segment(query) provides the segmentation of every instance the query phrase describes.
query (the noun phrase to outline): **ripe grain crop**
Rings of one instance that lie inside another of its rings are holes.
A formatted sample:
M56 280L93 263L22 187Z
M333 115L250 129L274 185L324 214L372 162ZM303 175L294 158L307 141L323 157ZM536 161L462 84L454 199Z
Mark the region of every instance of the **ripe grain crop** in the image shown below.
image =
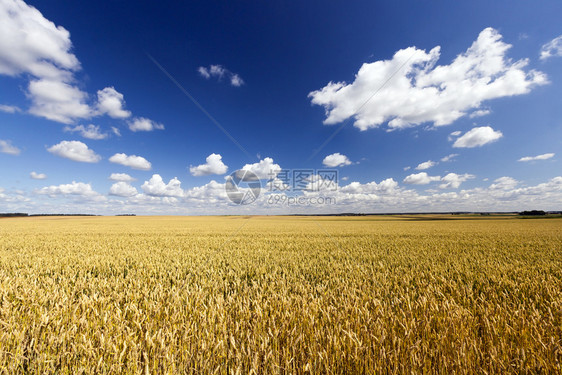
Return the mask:
M16 218L0 220L0 373L119 373L260 374L448 373L562 373L562 219L469 218L421 217L145 217Z

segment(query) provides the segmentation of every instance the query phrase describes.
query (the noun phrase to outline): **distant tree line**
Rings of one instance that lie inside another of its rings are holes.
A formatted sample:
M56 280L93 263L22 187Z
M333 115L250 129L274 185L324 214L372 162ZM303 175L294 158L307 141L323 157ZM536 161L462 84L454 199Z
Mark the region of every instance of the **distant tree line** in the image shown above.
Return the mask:
M38 214L18 213L0 213L0 217L25 217L46 216L100 216L102 215L86 214Z
M0 217L26 217L47 216L102 216L104 215L86 214L38 214L18 213L0 213ZM114 216L136 216L136 214L118 214Z
M0 217L25 217L30 216L26 213L0 213Z
M530 211L525 211L519 212L519 215L524 216L543 216L547 214L545 211L539 210L532 210Z

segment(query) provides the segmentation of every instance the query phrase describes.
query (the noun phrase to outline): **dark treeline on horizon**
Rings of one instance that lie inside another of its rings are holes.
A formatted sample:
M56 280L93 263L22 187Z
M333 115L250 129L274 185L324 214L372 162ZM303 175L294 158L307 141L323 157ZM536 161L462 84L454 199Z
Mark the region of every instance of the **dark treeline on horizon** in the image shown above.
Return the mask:
M506 215L533 216L562 215L562 211L529 210L517 212L518 211L507 212L472 212L468 211L458 212L424 212L408 213L404 212L390 213L345 213L323 214L297 214L279 215L282 216L374 216L397 215L480 215L484 216L497 215ZM19 213L0 213L0 217L10 218L11 217L29 217L64 216L68 217L77 216L138 216L135 214L99 215L95 214L84 214L80 213L72 214L37 214Z

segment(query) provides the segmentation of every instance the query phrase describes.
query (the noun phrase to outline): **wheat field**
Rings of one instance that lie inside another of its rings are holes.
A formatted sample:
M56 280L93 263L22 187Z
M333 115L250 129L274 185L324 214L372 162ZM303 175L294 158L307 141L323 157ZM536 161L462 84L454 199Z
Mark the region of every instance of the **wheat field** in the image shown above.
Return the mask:
M476 218L428 217L380 217L53 217L0 219L0 373L31 373L286 374L431 373L562 373L562 219Z

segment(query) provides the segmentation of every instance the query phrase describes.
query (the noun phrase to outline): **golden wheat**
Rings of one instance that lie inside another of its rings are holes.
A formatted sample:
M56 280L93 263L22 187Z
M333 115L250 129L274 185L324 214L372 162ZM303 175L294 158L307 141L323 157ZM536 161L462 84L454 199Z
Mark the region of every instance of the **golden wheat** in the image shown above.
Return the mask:
M222 217L103 217L45 218L0 219L0 365L3 373L214 373L218 374L377 373L483 373L562 373L562 223L561 219L467 218L460 220L429 220L438 218Z

